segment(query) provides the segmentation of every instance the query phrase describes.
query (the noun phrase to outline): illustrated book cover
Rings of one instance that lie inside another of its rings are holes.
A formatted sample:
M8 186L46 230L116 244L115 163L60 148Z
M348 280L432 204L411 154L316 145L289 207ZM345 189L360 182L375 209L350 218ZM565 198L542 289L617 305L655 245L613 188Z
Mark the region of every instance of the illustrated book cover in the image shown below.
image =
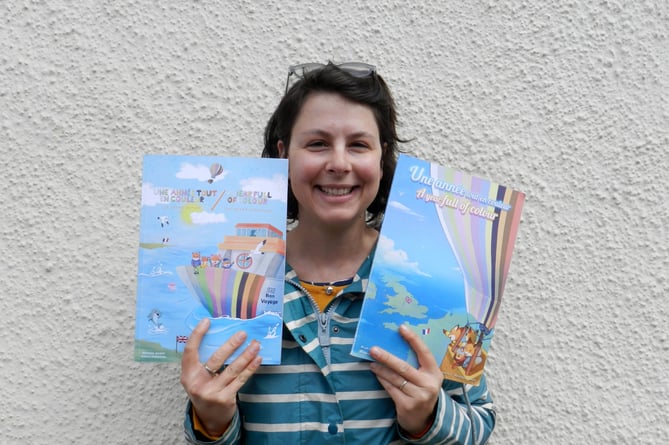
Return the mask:
M287 161L283 159L224 157L220 156L144 155L143 168L139 238L134 359L143 362L166 362L179 361L192 330L204 317L210 318L211 324L199 350L201 363L205 360L236 331L243 330L248 333L247 346L253 338L260 342L263 364L280 364L282 325L287 193ZM239 356L245 345L227 362Z
M399 336L398 327L403 323L419 334L432 351L445 379L478 386L485 364L502 297L525 198L524 194L493 182L404 154L400 154L378 242L352 351L352 355L371 360L368 351L375 344L416 366L418 359L407 343Z

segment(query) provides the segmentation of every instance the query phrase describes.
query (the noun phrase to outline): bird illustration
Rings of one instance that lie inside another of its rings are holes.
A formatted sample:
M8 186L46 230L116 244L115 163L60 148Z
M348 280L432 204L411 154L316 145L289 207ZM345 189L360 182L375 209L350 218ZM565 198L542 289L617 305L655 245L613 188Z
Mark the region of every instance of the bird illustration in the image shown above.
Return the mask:
M251 255L258 254L263 254L265 253L260 250L263 248L267 241L268 240L264 239L256 246L252 252L250 252Z

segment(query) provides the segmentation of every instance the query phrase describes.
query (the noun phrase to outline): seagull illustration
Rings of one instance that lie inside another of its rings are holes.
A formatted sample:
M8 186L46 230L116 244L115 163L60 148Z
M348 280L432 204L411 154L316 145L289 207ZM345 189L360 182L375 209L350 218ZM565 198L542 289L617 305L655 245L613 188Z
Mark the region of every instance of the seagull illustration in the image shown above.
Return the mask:
M267 240L265 239L259 243L258 244L250 254L252 255L255 254L263 254L265 253L261 251L262 247L266 244Z

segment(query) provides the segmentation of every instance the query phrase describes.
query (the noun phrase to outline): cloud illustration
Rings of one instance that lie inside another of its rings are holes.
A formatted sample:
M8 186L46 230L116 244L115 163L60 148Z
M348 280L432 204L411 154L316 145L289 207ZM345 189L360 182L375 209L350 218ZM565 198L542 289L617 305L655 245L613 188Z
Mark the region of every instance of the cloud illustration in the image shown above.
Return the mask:
M410 271L422 276L430 277L431 275L421 270L417 262L410 261L407 253L401 249L396 249L393 240L382 235L381 235L378 242L376 254L381 259L385 266L402 272Z
M404 213L409 215L414 216L422 220L424 219L423 215L420 214L413 211L409 208L403 204L397 201L390 201L387 205L388 207L392 207Z
M142 183L141 201L142 205L152 207L156 205L160 202L160 198L154 187L152 183Z
M208 224L212 224L223 223L227 221L227 219L224 214L220 213L198 212L194 212L190 215L193 224L201 225Z
M248 191L269 192L273 199L278 199L282 202L286 202L287 190L287 178L283 175L279 174L275 174L271 179L259 177L245 179L239 182L243 190Z
M211 178L212 182L217 182L223 179L229 171L225 170L214 178L212 178L211 167L203 164L194 165L190 163L185 162L180 165L180 170L176 173L176 177L180 179L190 179L202 182L208 182Z

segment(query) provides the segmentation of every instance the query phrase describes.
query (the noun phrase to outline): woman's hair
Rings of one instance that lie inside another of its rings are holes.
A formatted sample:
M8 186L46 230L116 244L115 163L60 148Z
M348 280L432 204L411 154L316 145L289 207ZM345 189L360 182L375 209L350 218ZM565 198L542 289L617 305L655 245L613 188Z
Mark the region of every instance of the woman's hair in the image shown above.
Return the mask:
M364 77L356 77L339 68L334 63L329 63L322 68L307 72L289 89L268 121L265 131L262 157L275 158L281 157L277 144L281 140L287 149L290 144L291 132L303 105L311 94L320 92L335 93L351 101L367 106L372 110L379 132L382 151L382 176L376 197L367 209L369 223L376 226L380 224L385 209L399 150L398 143L405 142L398 137L396 129L397 116L394 101L391 93L383 78L374 72ZM288 207L287 216L290 221L298 220L298 205L289 183L288 192Z

